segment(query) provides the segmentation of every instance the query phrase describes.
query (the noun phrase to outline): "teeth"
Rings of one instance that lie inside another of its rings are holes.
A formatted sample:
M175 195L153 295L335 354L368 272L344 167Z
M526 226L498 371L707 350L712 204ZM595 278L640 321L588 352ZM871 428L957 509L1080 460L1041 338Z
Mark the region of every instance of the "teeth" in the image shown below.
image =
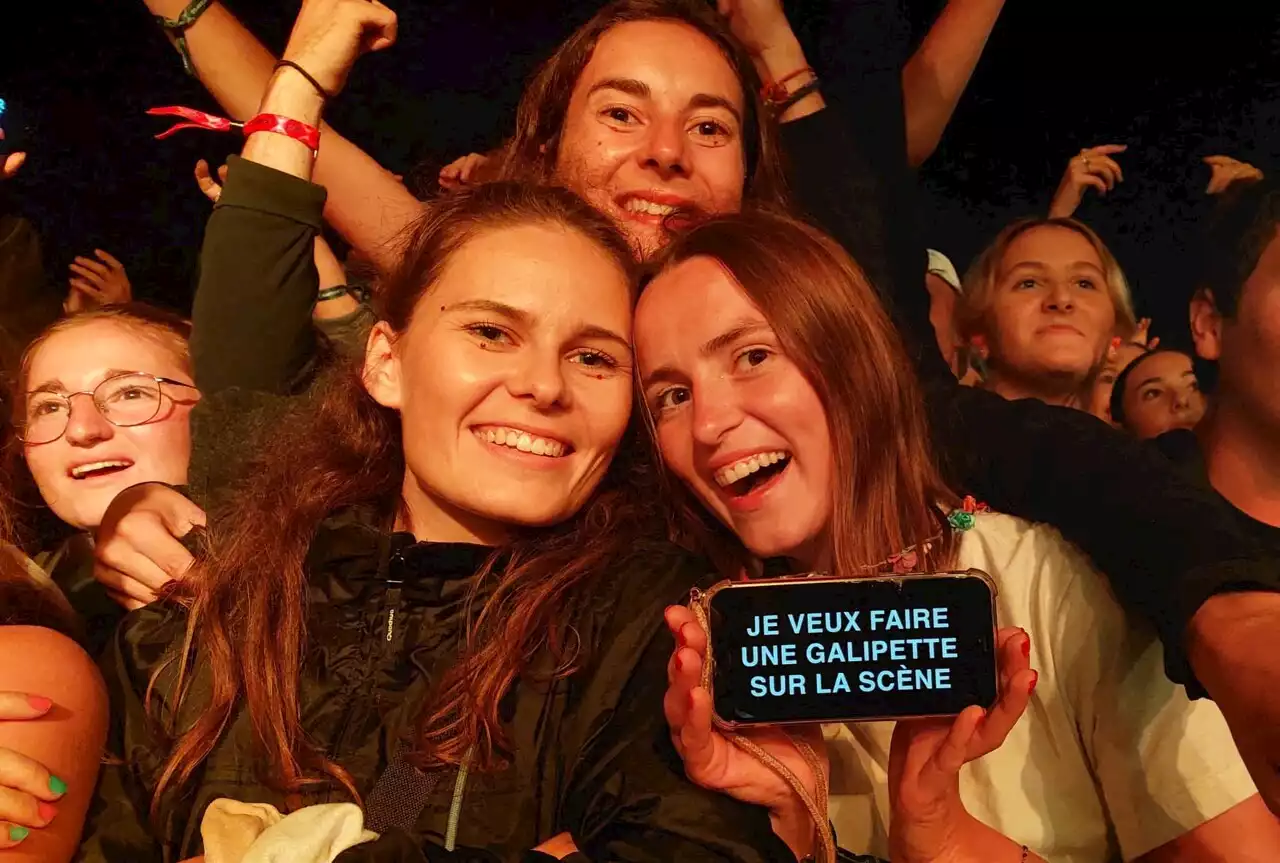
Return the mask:
M726 487L765 467L781 462L789 458L789 454L784 451L775 451L754 455L721 469L715 473L714 478L719 486Z
M676 208L670 205L662 204L638 198L631 198L626 202L625 207L630 212L660 216L666 216L675 212Z
M86 464L75 467L71 470L72 476L78 479L82 478L86 475L100 470L112 468L126 468L130 466L130 463L126 461L102 461L102 462Z
M555 458L563 457L566 445L558 441L540 437L516 429L487 427L474 432L479 438L487 442L516 449L520 451Z

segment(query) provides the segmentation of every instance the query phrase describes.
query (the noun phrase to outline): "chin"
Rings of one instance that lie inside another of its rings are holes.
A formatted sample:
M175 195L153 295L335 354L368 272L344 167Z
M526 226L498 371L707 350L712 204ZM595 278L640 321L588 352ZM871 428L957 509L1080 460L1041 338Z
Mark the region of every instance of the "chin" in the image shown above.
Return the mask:
M762 527L756 530L749 528L735 531L743 544L754 557L763 559L784 557L789 558L803 557L802 551L807 543L807 537L795 535L792 531L779 532L773 526Z

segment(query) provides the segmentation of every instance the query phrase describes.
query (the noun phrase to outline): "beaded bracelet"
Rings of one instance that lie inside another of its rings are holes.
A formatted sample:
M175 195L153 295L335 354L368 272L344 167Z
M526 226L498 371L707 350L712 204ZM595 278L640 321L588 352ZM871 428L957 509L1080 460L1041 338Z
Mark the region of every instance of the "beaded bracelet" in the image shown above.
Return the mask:
M341 285L320 290L317 295L317 303L341 298L351 296L351 292L348 286Z
M184 69L188 75L195 77L196 73L185 37L185 31L190 28L207 9L211 4L213 0L192 0L175 19L168 19L160 15L154 16L157 21L175 45L182 58Z

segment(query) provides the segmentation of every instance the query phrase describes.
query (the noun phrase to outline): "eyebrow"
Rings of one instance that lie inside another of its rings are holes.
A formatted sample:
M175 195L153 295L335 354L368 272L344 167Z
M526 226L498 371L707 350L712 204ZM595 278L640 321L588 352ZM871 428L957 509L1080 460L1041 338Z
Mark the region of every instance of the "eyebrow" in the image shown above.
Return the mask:
M1012 272L1019 269L1030 269L1043 270L1048 269L1048 266L1042 262L1036 261L1021 261L1009 268L1008 272ZM1068 265L1070 267L1083 267L1102 272L1102 268L1096 264L1086 261L1075 261Z
M524 326L532 326L535 317L526 311L510 305L496 301L483 299L463 301L446 306L442 311L446 313L460 311L483 312L499 316ZM631 350L630 341L620 334L606 327L594 324L584 324L575 331L574 338L602 339L615 342L629 354Z
M769 331L768 325L758 320L745 318L740 320L724 332L710 339L699 348L699 356L706 358L720 352L746 336ZM670 365L663 365L644 377L644 386L648 387L657 380L671 380L679 377L678 369Z
M28 391L28 395L45 392L54 393L65 393L68 388L57 378L46 381L36 388ZM138 371L137 369L123 369L113 368L107 370L99 383L113 377L129 374L139 374L151 377L150 373Z
M602 90L616 90L640 99L649 99L652 93L648 85L637 79L616 77L601 80L592 86L588 92L588 97ZM690 98L687 108L720 108L729 112L738 124L742 124L741 111L728 98L708 93L698 93Z

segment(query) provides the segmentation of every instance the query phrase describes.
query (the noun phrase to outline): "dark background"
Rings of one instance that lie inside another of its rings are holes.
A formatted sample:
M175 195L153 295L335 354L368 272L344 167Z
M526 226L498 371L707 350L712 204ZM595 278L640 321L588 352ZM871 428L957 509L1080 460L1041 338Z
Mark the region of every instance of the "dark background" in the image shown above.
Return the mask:
M1127 182L1105 201L1088 201L1079 214L1103 231L1134 284L1140 311L1156 318L1155 332L1175 336L1185 327L1188 228L1204 207L1205 155L1222 153L1246 159L1268 172L1280 169L1280 11L1253 11L1244 3L1197 4L1193 13L1171 14L1169 3L1117 2L1102 6L1046 0L1009 0L944 143L922 172L922 217L930 244L950 254L960 268L1007 219L1045 208L1067 159L1085 145L1128 143L1122 162ZM184 76L179 60L139 0L75 0L61 3L9 4L0 13L0 95L11 105L3 126L32 155L11 191L45 236L51 272L62 291L70 257L101 247L124 260L139 297L186 309L207 204L190 173L197 158L219 160L238 149L234 136L191 131L159 143L150 137L167 125L143 113L149 106L177 104L218 111L197 82ZM600 4L581 0L388 0L400 15L400 42L388 52L361 60L347 90L327 115L333 124L396 173L495 145L507 131L521 84L536 63ZM851 92L857 129L871 141L882 140L880 103L893 97L886 76L866 75L867 68L888 67L921 38L942 4L936 0L789 0L788 12L829 88ZM283 46L298 0L229 0L228 5L276 52ZM857 23L856 34L833 45L825 19L834 3Z

